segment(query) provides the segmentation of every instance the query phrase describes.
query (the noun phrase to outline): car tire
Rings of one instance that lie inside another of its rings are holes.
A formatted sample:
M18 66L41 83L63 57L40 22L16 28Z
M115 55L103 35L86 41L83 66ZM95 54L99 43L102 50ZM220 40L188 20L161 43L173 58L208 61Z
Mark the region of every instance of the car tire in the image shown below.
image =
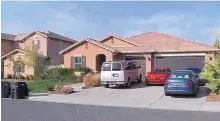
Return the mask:
M169 93L165 93L165 96L169 96Z
M140 75L137 81L139 83L143 82L142 81L142 75Z
M127 88L130 88L131 86L131 82L129 77L126 85Z
M193 97L197 97L197 92L196 92L192 94Z
M109 84L107 84L103 86L106 88L109 88Z

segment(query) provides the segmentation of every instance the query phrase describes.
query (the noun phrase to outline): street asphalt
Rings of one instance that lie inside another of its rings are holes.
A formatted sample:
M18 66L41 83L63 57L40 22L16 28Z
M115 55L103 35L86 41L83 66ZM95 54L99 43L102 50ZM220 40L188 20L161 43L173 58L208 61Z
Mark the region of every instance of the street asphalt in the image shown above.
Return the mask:
M220 113L210 112L204 112L182 111L167 110L151 109L128 108L118 107L96 106L76 104L65 104L49 102L39 102L24 100L20 100L2 99L2 121L220 121Z

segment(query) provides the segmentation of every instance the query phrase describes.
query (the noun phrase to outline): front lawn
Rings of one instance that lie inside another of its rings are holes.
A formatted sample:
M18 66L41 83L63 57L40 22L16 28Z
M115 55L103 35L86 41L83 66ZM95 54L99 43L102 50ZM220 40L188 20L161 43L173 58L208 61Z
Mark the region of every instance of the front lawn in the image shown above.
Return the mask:
M62 84L64 85L76 83L72 81L66 81L52 80L40 80L38 81L33 81L27 82L28 86L28 88L29 88L31 92L36 93L41 93L48 92L47 88L53 86L57 84Z

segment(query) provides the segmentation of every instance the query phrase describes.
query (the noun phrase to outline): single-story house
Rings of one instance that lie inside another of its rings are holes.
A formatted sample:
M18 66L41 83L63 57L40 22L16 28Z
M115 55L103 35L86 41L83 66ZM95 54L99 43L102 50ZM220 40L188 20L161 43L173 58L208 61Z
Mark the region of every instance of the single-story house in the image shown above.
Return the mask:
M202 69L206 63L213 63L215 54L218 49L212 46L208 45L202 44L188 40L186 40L165 34L156 32L151 32L143 34L134 36L127 38L123 38L113 35L108 36L105 38L99 41L92 39L88 38L84 40L78 42L68 47L60 52L64 58L64 67L67 68L81 66L85 66L90 68L96 71L100 71L102 63L106 61L125 60L141 60L145 61L146 65L146 71L149 72L152 68L157 67L168 67L173 70L180 69L184 69L188 67L194 67Z

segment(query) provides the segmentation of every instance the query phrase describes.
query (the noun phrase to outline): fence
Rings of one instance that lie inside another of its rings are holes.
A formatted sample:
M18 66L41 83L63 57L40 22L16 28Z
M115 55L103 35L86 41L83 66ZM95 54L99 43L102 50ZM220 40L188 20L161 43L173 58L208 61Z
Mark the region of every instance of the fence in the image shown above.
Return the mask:
M62 64L60 65L45 65L44 69L45 67L45 70L48 70L54 68L64 68L64 65Z

